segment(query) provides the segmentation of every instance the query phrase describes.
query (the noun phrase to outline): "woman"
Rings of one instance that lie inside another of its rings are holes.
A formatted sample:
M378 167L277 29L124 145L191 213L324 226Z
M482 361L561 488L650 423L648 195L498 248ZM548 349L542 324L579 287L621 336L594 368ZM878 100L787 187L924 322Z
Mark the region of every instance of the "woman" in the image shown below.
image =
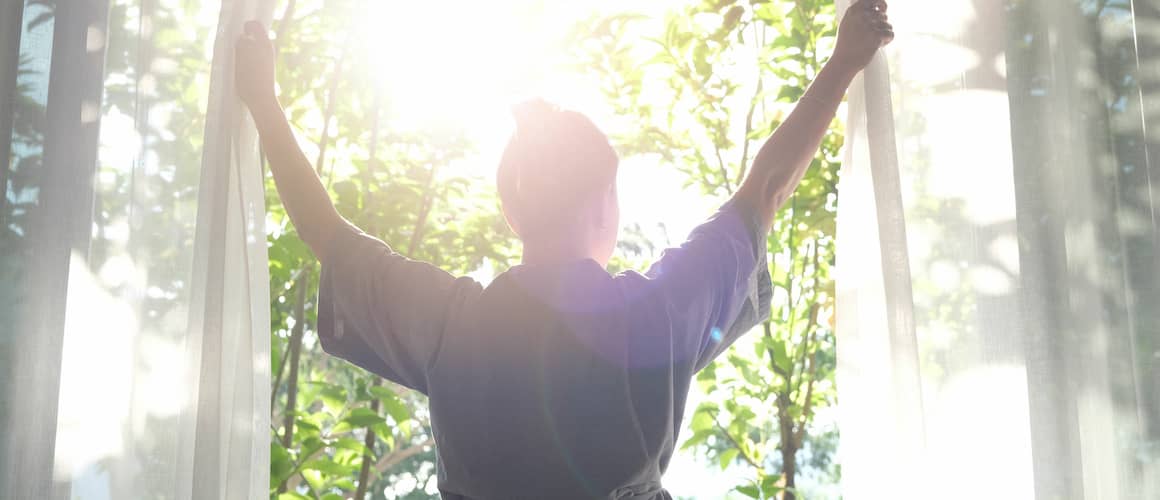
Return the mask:
M659 482L674 451L690 381L696 372L767 315L771 293L764 241L776 212L798 185L853 78L893 36L883 0L858 0L843 19L835 52L796 108L759 151L740 190L680 247L668 250L644 275L628 272L612 277L604 270L616 244L618 221L616 181L617 156L604 135L585 116L537 100L516 107L517 128L501 159L497 178L504 216L524 244L522 263L501 274L488 287L402 256L341 218L298 145L275 96L272 45L261 25L250 22L237 47L237 86L256 123L282 200L299 234L323 264L317 327L324 349L369 371L428 395L439 466L438 485L444 499L670 498Z

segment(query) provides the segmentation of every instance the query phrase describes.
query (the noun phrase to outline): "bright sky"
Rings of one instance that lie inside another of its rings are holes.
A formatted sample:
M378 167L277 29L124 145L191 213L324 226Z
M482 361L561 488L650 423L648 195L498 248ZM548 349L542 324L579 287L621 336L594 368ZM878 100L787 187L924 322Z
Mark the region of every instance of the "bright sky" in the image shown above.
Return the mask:
M507 106L524 98L540 95L565 107L584 112L609 133L618 120L610 114L597 85L590 78L559 67L566 58L558 46L575 22L596 13L634 11L653 15L663 13L669 3L643 0L595 0L579 2L532 0L509 0L502 2L474 2L455 0L448 2L375 2L376 12L368 13L363 31L372 37L375 54L367 54L368 60L381 60L379 78L394 104L393 114L400 118L403 126L444 121L467 127L481 150L460 167L491 180L500 154L513 126ZM621 162L620 182L623 223L652 228L663 222L672 241L658 243L679 243L691 228L713 212L714 202L682 188L680 175L643 158L630 158Z

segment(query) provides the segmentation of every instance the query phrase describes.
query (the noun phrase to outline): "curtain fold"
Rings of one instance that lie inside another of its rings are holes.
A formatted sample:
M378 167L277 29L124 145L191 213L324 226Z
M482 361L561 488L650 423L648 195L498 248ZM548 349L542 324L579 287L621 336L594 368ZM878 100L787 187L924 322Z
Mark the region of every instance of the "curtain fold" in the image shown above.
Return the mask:
M75 265L73 255L86 255L90 246L89 223L92 217L93 192L91 184L95 172L99 121L95 107L99 105L103 70L108 2L94 0L77 2L72 8L56 9L50 6L23 12L51 17L51 31L42 34L39 46L30 44L22 55L40 60L48 75L22 82L35 88L36 116L34 144L23 144L19 156L35 157L36 165L22 165L19 173L29 178L35 192L36 209L25 211L26 220L18 234L25 242L23 252L8 255L24 268L19 285L25 290L19 314L14 314L9 335L13 340L12 376L7 394L6 430L4 484L12 491L11 498L67 498L66 491L53 474L52 450L58 445L57 426L64 334L68 313L64 298L70 293L70 268ZM25 15L26 22L31 24L35 18ZM19 67L6 69L18 73Z
M201 176L195 258L189 341L201 347L193 350L201 372L192 380L198 389L196 422L182 438L187 443L193 439L191 468L192 474L182 476L180 496L191 493L193 498L259 498L268 495L269 457L268 435L269 423L269 285L266 254L264 189L255 130L234 90L233 57L235 42L245 22L254 18L269 26L273 5L273 0L226 0L222 3L215 42L201 168ZM248 336L238 336L234 332L253 332ZM183 485L186 479L192 481L188 488Z
M232 59L234 41L246 19L269 20L270 0L227 0L185 4L144 0L87 0L55 3L30 0L4 10L21 13L20 20L0 19L0 36L20 43L14 56L6 43L0 63L0 98L5 99L3 130L10 151L3 161L4 203L0 205L0 280L6 320L0 328L0 358L7 376L0 385L0 419L6 432L0 440L0 498L118 499L123 498L249 499L268 496L269 365L269 299L264 222L264 192L255 134L233 90Z
M1124 1L1093 2L1042 0L893 0L889 10L899 36L851 92L847 151L841 179L838 248L838 376L844 497L849 498L939 498L1140 499L1160 497L1160 403L1160 238L1160 167L1154 163L1159 80L1154 65L1160 29L1155 7ZM902 320L909 302L913 330Z
M897 498L921 498L911 482L901 482L884 467L873 466L886 463L900 470L917 470L924 447L922 402L904 210L902 204L890 86L890 70L880 54L851 87L844 159L839 189L836 329L839 333L837 378L840 395L839 413L844 492L889 492ZM844 12L851 2L839 0L839 12ZM845 251L858 244L858 252Z

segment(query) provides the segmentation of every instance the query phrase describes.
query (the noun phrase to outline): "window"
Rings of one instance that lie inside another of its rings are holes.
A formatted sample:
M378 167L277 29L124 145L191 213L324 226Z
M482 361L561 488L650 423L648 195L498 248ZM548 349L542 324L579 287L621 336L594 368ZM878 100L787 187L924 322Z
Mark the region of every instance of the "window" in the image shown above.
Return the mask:
M840 190L838 350L845 497L876 498L888 491L896 498L1154 498L1160 495L1160 238L1160 171L1157 136L1160 75L1152 68L1160 39L1160 15L1148 2L1115 1L991 0L932 2L896 0L889 6L899 37L852 95L851 143Z
M0 421L6 431L0 441L0 498L117 498L262 497L268 488L268 297L261 177L254 137L234 100L230 73L233 39L243 20L257 15L261 2L181 4L119 0L64 2L7 2L0 14L0 62L2 183L5 195L0 202L0 315L0 363L6 372L0 387Z

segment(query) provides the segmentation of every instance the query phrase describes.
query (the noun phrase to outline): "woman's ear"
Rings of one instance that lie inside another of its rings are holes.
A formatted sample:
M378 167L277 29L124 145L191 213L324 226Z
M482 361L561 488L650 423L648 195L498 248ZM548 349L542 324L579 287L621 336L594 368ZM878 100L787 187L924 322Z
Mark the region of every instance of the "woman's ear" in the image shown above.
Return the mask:
M518 237L522 238L516 219L512 214L510 214L506 206L501 203L501 211L508 226Z
M619 209L616 186L614 182L605 192L599 204L599 227L606 229L619 224Z

